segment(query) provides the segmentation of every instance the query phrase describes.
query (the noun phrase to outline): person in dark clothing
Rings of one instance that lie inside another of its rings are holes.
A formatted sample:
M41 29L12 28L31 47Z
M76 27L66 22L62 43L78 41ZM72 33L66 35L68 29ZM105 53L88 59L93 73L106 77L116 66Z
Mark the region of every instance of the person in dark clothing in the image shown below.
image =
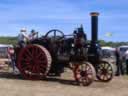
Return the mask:
M120 55L118 51L118 50L117 48L115 52L116 58L116 63L117 69L116 76L118 76L122 74L123 76L124 74L122 62L122 60L120 60Z
M87 37L84 31L83 25L82 24L80 28L78 28L78 32L77 35L79 38L83 38L86 42L87 38Z
M127 50L124 55L125 66L126 66L125 70L127 75L128 75L128 50Z

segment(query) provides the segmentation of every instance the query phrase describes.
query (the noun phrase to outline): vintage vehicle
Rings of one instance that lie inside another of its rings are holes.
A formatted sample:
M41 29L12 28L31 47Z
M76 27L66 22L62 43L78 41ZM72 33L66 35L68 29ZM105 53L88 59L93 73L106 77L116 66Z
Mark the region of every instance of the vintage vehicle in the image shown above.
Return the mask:
M101 51L101 49L98 43L98 36L97 38L98 32L98 17L99 13L97 13L93 12L92 14L91 12L92 26L92 38L91 42L87 45L86 38L86 34L85 34L82 26L74 31L71 35L66 35L61 31L57 29L54 29L49 31L43 36L39 38L33 40L29 42L29 44L24 48L16 47L15 50L16 60L15 58L16 65L19 70L21 74L24 78L32 80L36 80L46 78L49 76L58 75L62 75L60 74L64 72L64 67L70 68L73 71L74 77L78 84L81 84L85 86L89 85L94 81L96 77L100 80L106 82L106 81L110 81L113 77L113 69L110 63L102 59L100 55Z
M102 54L104 58L110 58L115 59L115 53L116 49L111 47L106 46L102 46L104 47L101 47L102 51Z

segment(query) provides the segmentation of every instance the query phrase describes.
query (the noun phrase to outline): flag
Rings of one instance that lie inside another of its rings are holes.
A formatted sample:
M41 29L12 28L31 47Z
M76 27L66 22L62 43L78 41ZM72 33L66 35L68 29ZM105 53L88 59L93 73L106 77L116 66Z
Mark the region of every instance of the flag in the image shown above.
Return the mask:
M104 35L107 37L111 37L112 35L112 33L110 32L108 32Z

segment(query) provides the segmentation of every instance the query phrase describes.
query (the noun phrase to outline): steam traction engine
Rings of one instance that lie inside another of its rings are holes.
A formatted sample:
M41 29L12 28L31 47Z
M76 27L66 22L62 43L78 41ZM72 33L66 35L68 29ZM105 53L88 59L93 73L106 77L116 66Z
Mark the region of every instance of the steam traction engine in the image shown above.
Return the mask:
M31 41L25 48L16 48L16 65L20 72L23 77L27 79L34 80L46 78L47 76L56 75L61 75L65 66L73 70L74 77L78 84L81 84L85 86L89 85L93 82L96 77L100 80L105 81L109 81L112 79L113 75L113 70L111 64L106 61L103 61L101 57L101 52L100 47L97 41L98 19L98 13L91 13L92 23L92 39L90 44L87 44L86 39L86 34L85 34L82 26L73 32L73 34L69 35L65 35L62 31L54 29L46 33L46 35Z

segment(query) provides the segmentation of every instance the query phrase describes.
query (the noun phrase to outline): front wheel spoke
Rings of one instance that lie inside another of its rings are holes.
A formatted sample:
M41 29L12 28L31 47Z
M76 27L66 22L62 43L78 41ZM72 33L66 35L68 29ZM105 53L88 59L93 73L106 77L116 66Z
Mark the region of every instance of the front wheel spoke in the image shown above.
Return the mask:
M87 71L91 69L89 68L91 67L87 66L85 67L85 71Z
M98 74L102 74L102 70L98 69Z
M84 86L85 85L88 84L90 80L88 79L90 78L82 78L82 82Z
M92 70L89 66L87 70L86 68L86 71L89 72L91 71L92 73Z
M76 72L81 72L81 69L76 69Z
M80 65L80 69L83 70L85 69L85 66L84 65Z
M108 78L107 79L108 76L107 75L103 75L103 80L107 80Z
M110 74L114 72L113 71L112 69L106 69L108 74L109 72Z
M104 67L100 65L99 65L97 69L103 69Z
M104 68L104 64L100 64L99 66L100 68Z
M88 74L87 77L91 79L92 77L93 79L93 75L92 74Z
M108 74L112 74L113 73L112 69L111 71L108 71Z
M81 76L80 73L76 72L75 75L76 73L76 77L80 77Z
M94 73L90 72L87 72L87 75L92 75Z
M108 78L111 78L112 76L112 74L107 75Z
M104 75L100 75L101 80L104 80Z
M106 69L108 69L112 67L108 64L106 65L108 65Z
M106 63L104 63L104 67L106 70L109 65Z
M110 66L106 69L111 70L112 70L112 67Z

